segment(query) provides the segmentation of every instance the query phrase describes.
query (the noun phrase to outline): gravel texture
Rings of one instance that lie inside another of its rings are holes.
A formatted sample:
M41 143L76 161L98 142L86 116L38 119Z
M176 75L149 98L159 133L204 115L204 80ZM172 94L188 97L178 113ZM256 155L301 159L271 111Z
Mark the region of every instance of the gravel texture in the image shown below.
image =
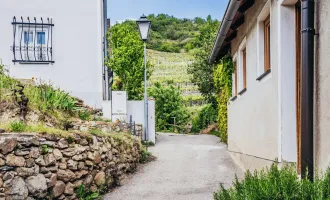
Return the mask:
M139 167L137 171L124 185L105 195L104 199L110 200L209 200L213 199L213 192L217 190L221 181L226 187L230 186L236 174L240 177L242 173L238 166L235 165L227 151L227 146L219 142L219 138L211 135L189 135L167 134L159 134L157 137L157 145L148 149L158 158L155 161Z

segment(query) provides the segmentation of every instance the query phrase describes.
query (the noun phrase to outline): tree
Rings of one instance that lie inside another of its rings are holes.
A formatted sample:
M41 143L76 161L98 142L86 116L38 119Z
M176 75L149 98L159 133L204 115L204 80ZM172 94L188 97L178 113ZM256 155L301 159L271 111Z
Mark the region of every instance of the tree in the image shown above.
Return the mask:
M113 86L113 89L120 90L126 90L128 94L128 98L131 100L139 100L143 98L143 94L144 88L143 84L144 80L144 53L143 44L140 38L137 26L135 24L133 21L128 21L121 24L117 24L111 28L108 34L108 40L112 50L112 55L107 64L107 65L114 73L116 77L116 80ZM148 61L147 65L148 71L148 79L151 73L151 66Z
M179 128L186 124L189 118L188 112L186 108L183 103L181 95L179 89L174 87L172 84L168 86L163 86L159 83L155 83L154 86L149 89L149 96L154 97L156 102L155 104L156 116L156 129L159 131L170 130L173 128L174 120L173 118L175 117L176 123L179 127Z
M194 57L194 61L188 67L188 73L192 74L191 82L198 86L198 88L201 93L209 103L216 104L216 101L214 96L215 92L213 77L213 65L208 62L209 57L215 37L216 37L217 30L219 26L219 22L216 20L212 20L210 15L208 16L207 23L204 24L200 30L200 34L196 37L192 45L197 48L193 53Z

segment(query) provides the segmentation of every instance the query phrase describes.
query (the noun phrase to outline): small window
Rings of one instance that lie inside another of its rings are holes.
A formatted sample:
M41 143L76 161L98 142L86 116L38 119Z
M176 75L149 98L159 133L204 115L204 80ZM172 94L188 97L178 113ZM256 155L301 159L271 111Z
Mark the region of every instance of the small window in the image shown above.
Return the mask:
M265 19L264 24L264 71L266 72L271 69L271 65L270 58L271 60L270 47L270 16L269 16Z
M247 87L247 82L246 78L247 80L246 73L246 48L242 51L243 61L243 89L246 89Z
M238 79L237 66L235 61L234 63L234 95L232 96L237 96L238 92Z

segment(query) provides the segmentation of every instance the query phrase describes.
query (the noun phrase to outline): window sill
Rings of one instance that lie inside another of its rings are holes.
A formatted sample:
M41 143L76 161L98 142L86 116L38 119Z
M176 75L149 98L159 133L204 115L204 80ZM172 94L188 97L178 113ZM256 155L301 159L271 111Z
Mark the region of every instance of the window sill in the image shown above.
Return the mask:
M237 98L237 96L234 96L230 98L230 102L231 100L232 102L236 100Z
M54 61L33 61L19 60L13 60L14 63L25 64L45 64L43 65L53 64L56 62Z
M244 89L239 92L238 94L240 95L244 94L247 90L245 87Z
M261 80L269 74L271 73L271 69L269 69L266 71L255 80L260 81Z

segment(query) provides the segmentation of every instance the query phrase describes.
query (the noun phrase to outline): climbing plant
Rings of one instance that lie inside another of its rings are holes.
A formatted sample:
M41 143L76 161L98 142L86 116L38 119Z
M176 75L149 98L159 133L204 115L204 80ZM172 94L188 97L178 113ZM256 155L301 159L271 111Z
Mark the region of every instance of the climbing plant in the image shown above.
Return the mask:
M227 143L227 126L228 128L227 121L227 104L231 96L232 86L232 74L234 70L233 63L231 57L225 56L227 57L222 58L222 59L215 69L213 73L214 84L218 95L217 99L218 103L218 120L220 133L220 137L222 141Z

